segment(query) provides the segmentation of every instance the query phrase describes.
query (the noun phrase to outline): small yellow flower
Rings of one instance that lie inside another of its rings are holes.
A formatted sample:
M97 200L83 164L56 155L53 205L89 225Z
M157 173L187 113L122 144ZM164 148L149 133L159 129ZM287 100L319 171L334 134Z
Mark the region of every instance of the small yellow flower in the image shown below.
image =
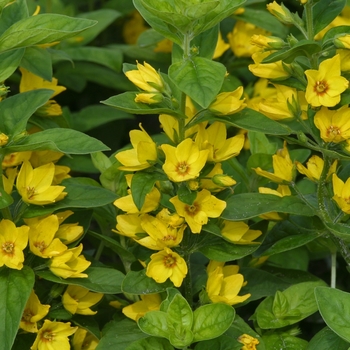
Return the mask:
M350 70L350 50L344 49L340 49L336 51L337 53L338 54L339 54L341 62L341 71L344 72L349 72Z
M66 250L65 252L60 255L51 258L49 266L51 272L57 276L64 278L85 278L89 276L85 273L81 273L84 271L90 266L91 262L86 260L84 256L80 255L84 246L81 244L74 248Z
M135 85L142 90L148 92L160 92L164 91L164 84L162 79L160 75L152 66L145 62L144 61L144 65L137 63L137 70L131 70L125 73L128 79Z
M30 350L69 350L70 346L68 337L74 333L79 327L71 327L69 321L68 323L58 322L53 322L46 319L43 325L39 331L33 345L31 346Z
M216 47L213 55L213 59L219 58L222 54L230 48L230 45L223 40L220 30L219 32L218 39Z
M6 134L2 133L0 133L0 147L5 146L8 142L9 138Z
M30 159L32 153L31 151L27 151L25 152L16 152L8 154L5 156L2 162L2 166L3 168L12 167L22 164L25 161Z
M345 183L334 173L332 177L333 186L333 190L334 196L332 197L333 199L337 204L340 209L344 212L348 214L350 214L350 178L347 179Z
M145 232L141 225L141 218L142 216L138 214L124 214L116 216L117 221L116 230L112 230L115 232L124 236L137 239L138 238L135 234L141 233L145 233Z
M16 184L17 189L22 198L23 201L30 204L41 205L50 204L62 199L68 194L64 192L65 186L52 186L55 171L55 167L53 163L50 163L33 169L31 165L28 161L24 161L18 174Z
M67 246L63 243L62 243L60 239L55 237L56 232L58 231L59 225L58 219L56 215L51 215L46 217L38 219L31 219L25 220L30 228L29 233L29 243L30 249L32 253L43 258L50 258L61 254L67 250Z
M186 275L187 275L188 269L185 261L180 255L168 248L161 251L151 255L151 261L148 263L146 273L147 276L153 278L157 283L161 283L165 282L168 278L172 281L175 287L180 287Z
M200 233L203 225L207 224L209 218L215 218L219 217L226 207L226 202L217 198L211 194L208 190L204 189L198 193L192 205L181 202L177 195L169 200L175 207L177 213L182 217L184 217L192 232L193 233Z
M289 24L293 23L293 19L291 14L289 10L282 4L282 5L277 4L276 1L273 1L273 2L266 5L268 11L283 23Z
M134 100L136 103L153 104L159 103L162 102L163 98L163 95L158 93L141 93L137 94Z
M226 124L219 122L215 122L205 129L203 125L200 125L195 141L201 150L205 149L209 150L207 161L212 162L221 162L230 159L230 158L238 156L244 144L244 135L237 135L228 139L227 138L227 133Z
M341 76L340 56L337 54L335 56L320 63L318 71L312 69L304 71L308 81L305 96L308 103L315 107L323 106L328 107L332 107L340 102L341 94L343 92L349 87L349 81L345 78Z
M252 242L257 238L263 233L259 230L250 230L249 226L245 223L241 221L241 222L228 221L224 220L223 225L221 232L222 236L232 242L236 244L259 244L259 242Z
M309 159L306 164L305 168L300 162L296 161L296 165L297 169L300 173L305 175L312 181L317 182L320 178L324 166L324 162L322 158L316 155L312 155ZM336 170L337 164L337 160L335 160L329 170L327 177L327 180Z
M326 142L330 142L337 143L348 140L350 137L350 110L347 105L345 105L337 110L329 110L328 108L322 107L316 114L314 118L314 122L316 126L320 131L320 135L322 139Z
M74 334L72 341L72 346L73 346L72 350L94 350L96 349L99 342L99 339L91 333L87 331L88 330L82 328L78 328L78 329Z
M200 150L193 140L188 138L183 141L176 147L171 146L167 144L163 144L161 147L164 152L166 157L165 162L163 166L164 171L171 181L180 182L189 180L194 179L199 176L200 172L204 166L207 160L209 150Z
M257 350L256 345L258 345L260 342L255 338L247 334L242 334L238 339L239 342L243 344L243 347L239 350Z
M242 296L237 295L245 284L243 275L238 273L239 269L238 265L228 265L224 267L225 263L211 260L207 268L208 278L206 288L207 293L210 300L214 303L221 302L230 305L234 305L243 302L249 298L252 294L246 294Z
M130 15L130 16L125 23L123 27L122 34L124 40L126 44L132 45L136 44L137 40L141 33L149 29L140 13L136 10L134 10Z
M3 181L4 189L6 193L11 194L12 192L16 177L17 177L17 168L8 168L5 170L5 174L2 175Z
M232 115L230 114L236 113L245 108L246 104L244 103L244 99L241 99L243 92L243 87L241 86L235 90L231 92L223 92L218 94L214 102L208 107L211 111L219 116Z
M27 302L20 322L20 328L27 332L34 333L38 332L37 323L39 321L47 315L49 311L50 305L42 305L38 297L33 289Z
M157 159L157 147L155 143L149 135L143 128L140 123L141 130L131 130L129 134L131 143L133 147L132 149L120 152L115 155L116 159L123 165L119 167L120 170L131 171L136 171L145 169L151 167Z
M62 303L65 309L69 311L72 314L91 315L95 315L98 311L93 311L89 308L91 307L99 302L103 297L103 293L97 293L91 292L87 289L83 287L74 285L69 285L64 293L62 297Z
M24 256L23 251L28 243L28 235L29 227L24 225L20 227L16 227L12 221L7 219L0 220L0 266L4 265L12 269L20 270L23 268Z
M253 168L258 175L265 177L269 179L274 182L280 183L285 181L287 182L291 182L293 178L293 174L294 166L290 158L286 143L285 141L284 144L283 149L278 150L276 154L272 156L273 162L273 168L274 172L272 173L263 170L259 167L257 168Z
M249 64L248 68L254 75L261 78L272 79L288 78L291 75L284 69L284 65L288 66L288 64L283 64L282 61L278 61L271 63L260 63L273 52L268 51L266 52L257 52L252 55L252 58L255 64Z
M139 318L142 317L149 311L159 310L162 300L159 294L147 294L143 295L140 295L141 300L127 306L122 309L122 313L129 318L138 321Z

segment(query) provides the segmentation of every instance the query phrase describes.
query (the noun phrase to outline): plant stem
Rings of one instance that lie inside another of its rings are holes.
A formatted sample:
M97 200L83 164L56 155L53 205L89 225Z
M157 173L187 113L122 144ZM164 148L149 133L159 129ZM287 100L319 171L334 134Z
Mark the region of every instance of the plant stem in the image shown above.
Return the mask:
M307 39L309 40L313 40L314 38L313 16L313 5L312 1L310 1L306 3L304 8L305 8L306 19L307 35Z
M317 190L318 206L321 217L325 222L331 222L333 221L330 216L326 203L328 198L327 197L327 190L326 186L327 178L330 167L332 163L332 159L324 153L323 156L324 164L322 172L320 178L318 182Z
M331 288L336 288L336 260L337 252L332 252L331 255Z
M184 280L184 296L192 309L193 301L193 297L192 282L190 258L191 254L187 252L186 251L184 258L186 262L188 268L188 272Z
M340 238L334 235L331 235L333 241L335 245L345 261L349 271L350 267L350 252L347 244Z
M98 262L100 258L103 251L105 245L103 241L100 241L99 245L96 252L95 257L95 258Z

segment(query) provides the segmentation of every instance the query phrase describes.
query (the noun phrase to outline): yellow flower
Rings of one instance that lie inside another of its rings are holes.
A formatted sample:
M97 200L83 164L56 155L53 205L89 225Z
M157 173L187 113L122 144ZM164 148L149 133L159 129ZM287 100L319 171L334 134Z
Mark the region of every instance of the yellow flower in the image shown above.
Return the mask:
M209 151L207 160L210 162L221 162L229 159L238 155L243 147L244 143L244 135L237 135L226 140L227 134L226 124L219 122L215 122L205 129L203 125L200 125L195 141L199 148L203 150L207 149Z
M43 325L39 331L33 345L31 346L30 350L69 350L70 346L68 337L74 333L79 327L71 327L69 321L68 323L58 322L53 322L46 319Z
M20 328L27 332L34 333L38 332L37 323L39 321L47 315L49 311L50 305L42 305L38 297L33 289L27 302L20 322Z
M144 214L141 219L141 226L148 235L144 237L140 238L134 238L136 242L152 250L161 250L167 247L176 247L181 243L186 225L183 225L178 228L176 228L169 226L164 222L160 219L147 214Z
M220 31L219 30L218 40L216 46L215 51L213 55L213 59L219 58L224 52L230 48L230 45L223 40L222 36Z
M238 273L239 269L238 265L228 265L224 267L225 263L211 260L207 268L208 278L206 288L207 293L210 300L214 303L221 302L230 305L234 305L243 302L249 298L252 294L246 294L243 296L239 296L238 294L240 290L245 284L243 275Z
M137 64L137 70L131 70L125 73L125 74L130 81L139 88L144 91L151 92L160 92L164 91L164 84L162 79L160 75L152 66L145 62L144 61L144 65L140 64L136 60Z
M176 147L171 146L167 144L163 144L161 147L164 152L166 157L165 162L163 166L164 171L171 181L178 182L190 180L198 177L207 160L209 150L199 150L198 146L189 137L183 141Z
M122 35L125 42L130 45L133 45L137 43L137 40L141 33L148 29L149 29L146 25L146 24L143 18L138 11L134 10L130 15L130 16L123 26Z
M31 151L27 151L25 152L16 152L8 154L5 156L2 162L2 166L3 168L12 167L19 165L24 161L30 159L32 153Z
M297 169L300 173L305 175L312 181L317 182L320 178L324 166L324 162L322 158L316 155L312 155L309 159L306 164L305 168L300 162L296 161L296 165ZM337 164L337 160L335 160L329 170L329 171L327 175L327 180L336 170Z
M129 318L133 320L138 321L139 318L142 317L149 311L159 310L162 300L159 294L146 294L144 295L140 295L141 300L127 306L122 309L122 313Z
M293 18L290 12L283 4L281 5L277 4L276 1L273 1L273 2L266 5L268 11L283 23L289 24L293 23Z
M175 287L180 287L184 278L187 275L188 269L185 261L180 255L168 248L164 248L162 251L155 253L151 255L151 261L147 264L146 275L154 279L157 283L161 283L165 282L168 278L172 281Z
M213 196L208 190L204 189L198 193L192 205L181 202L177 195L169 200L175 207L177 213L182 217L184 217L192 232L193 233L200 233L203 225L207 224L209 218L216 218L220 216L223 211L226 207L226 202L225 202Z
M103 293L97 293L91 292L87 289L83 287L74 285L69 285L64 293L62 297L62 303L65 309L69 311L72 314L91 315L95 315L98 311L91 311L90 307L98 303L103 297Z
M334 39L334 43L337 48L344 49L350 49L350 35L348 34L344 34L340 36L339 36Z
M281 38L277 37L261 35L262 34L255 34L251 37L250 42L251 44L256 46L260 48L261 49L277 49L282 48L285 43L284 42Z
M74 248L66 250L65 252L60 255L51 258L49 267L52 273L59 277L66 278L85 278L89 276L85 273L81 273L84 271L90 266L91 262L86 260L84 256L80 255L84 246L81 244Z
M221 233L223 237L236 244L259 244L259 242L252 242L257 238L263 233L259 230L251 230L247 224L243 222L237 222L224 220L224 224Z
M65 186L51 186L54 177L55 167L53 163L50 163L33 169L31 165L28 161L24 161L18 174L16 184L17 189L22 198L23 201L30 204L41 205L50 204L62 199L68 194L64 192Z
M253 54L252 57L254 64L249 64L248 68L254 75L261 78L272 79L288 78L291 75L284 69L284 65L288 66L288 64L283 64L282 61L278 61L271 63L260 63L273 52L268 51L266 52L258 52Z
M140 93L138 94L137 94L134 100L137 103L153 104L162 102L163 98L163 95L158 93Z
M339 54L341 62L341 71L344 72L349 72L350 70L350 50L342 49L336 50L337 54Z
M347 105L345 105L337 110L329 110L328 108L322 107L316 114L314 118L314 122L316 126L320 131L320 135L322 139L326 142L330 142L337 143L344 141L350 138L350 110Z
M304 71L308 81L305 96L308 103L315 107L323 106L328 107L332 107L340 102L340 95L348 88L349 82L347 79L341 76L340 61L340 57L338 53L332 58L325 60L320 63L318 71L312 69Z
M63 243L62 243L60 239L55 237L56 232L58 231L59 225L58 219L56 215L52 215L39 219L32 219L26 220L26 222L30 228L29 233L29 243L30 249L32 253L43 258L50 258L61 254L67 250L67 246Z
M258 27L251 23L243 21L237 21L234 27L232 32L227 35L231 49L236 57L250 57L254 53L260 50L259 48L251 44L250 39L253 35L257 34L266 35L270 35L271 33L263 29Z
M332 177L333 186L333 190L334 196L332 197L333 199L337 204L340 209L344 212L348 214L350 214L350 178L347 179L345 183L334 173Z
M212 192L217 192L222 190L226 187L228 187L232 186L236 184L235 180L228 176L223 174L222 166L221 163L216 163L212 170L203 178L202 177L199 181L199 187L202 189L206 189Z
M262 99L258 105L259 111L271 119L276 120L281 120L290 119L294 118L293 112L289 106L298 100L297 91L294 89L286 86L274 84L276 90L276 94L266 99Z
M0 266L4 265L10 268L19 270L23 268L24 256L23 251L28 243L28 235L29 227L24 225L20 227L16 227L14 223L8 219L4 219L0 221L0 244L1 248L0 253Z
M131 143L133 147L133 149L120 152L115 155L116 159L124 166L119 167L120 170L131 171L136 171L145 169L151 167L157 159L157 147L155 143L145 130L140 125L141 130L131 130L129 134Z
M34 74L23 68L20 69L22 75L19 88L20 92L24 92L39 89L46 89L53 90L52 98L57 95L66 90L65 86L59 86L57 79L53 78L52 77L52 81L48 81ZM50 100L43 106L38 109L36 113L41 116L57 116L62 115L62 110L55 100Z
M260 342L255 338L247 334L242 334L238 339L239 342L243 344L243 347L239 350L257 350L256 345L258 345Z
M214 113L220 116L230 115L236 113L245 108L246 104L244 103L244 99L241 99L243 92L243 87L241 86L235 90L231 92L223 92L217 95L216 99L211 104L208 108Z
M6 193L11 194L12 192L14 183L17 176L17 168L8 168L5 170L5 174L2 175L3 181L4 189Z
M252 97L247 100L247 106L252 109L259 111L259 103L260 103L262 99L267 99L270 97L274 97L276 94L276 88L271 86L268 80L267 79L259 78L255 84L254 84Z
M96 349L99 342L99 339L91 333L87 331L88 330L82 328L78 328L78 329L74 334L72 341L73 350L94 350Z
M138 233L145 233L141 225L141 216L138 214L125 214L121 215L118 215L116 219L117 219L117 221L116 230L112 230L115 232L124 236L126 236L132 238L139 238L135 235Z
M293 178L293 173L294 167L289 155L289 154L285 141L284 143L283 149L278 150L276 154L272 156L273 164L273 168L274 172L272 173L263 170L259 167L257 168L253 168L258 175L265 177L269 179L274 182L280 183L285 181L287 182L291 182Z
M271 194L279 197L290 196L291 192L288 185L279 185L276 190L270 189L272 188L263 187L259 187L258 189L259 193L266 194ZM260 218L267 220L278 221L285 220L287 216L287 214L275 212L270 212L262 215L259 215Z
M9 138L6 134L2 133L0 133L0 147L5 146L8 142Z

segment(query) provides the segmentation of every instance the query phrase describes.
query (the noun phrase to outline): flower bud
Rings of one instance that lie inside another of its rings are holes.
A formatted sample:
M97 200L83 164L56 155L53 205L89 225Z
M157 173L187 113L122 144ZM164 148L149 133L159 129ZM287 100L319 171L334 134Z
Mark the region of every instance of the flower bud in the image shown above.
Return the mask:
M162 94L158 93L141 93L137 94L134 100L137 103L154 104L162 102L163 98L164 98Z
M8 142L9 137L5 134L4 133L0 133L0 145L1 147L6 145Z
M334 39L334 45L337 47L335 48L346 49L350 49L350 34L343 34L345 35L340 35Z
M224 187L230 187L236 184L236 181L229 176L227 175L221 174L217 174L212 177L212 180L216 185Z
M257 35L253 35L251 38L251 44L257 46L261 48L274 49L280 49L284 47L285 43L282 39L277 37L271 36Z
M281 5L277 4L276 1L273 1L273 3L267 4L267 10L274 16L283 23L288 24L292 24L293 22L292 14L291 13L283 4Z

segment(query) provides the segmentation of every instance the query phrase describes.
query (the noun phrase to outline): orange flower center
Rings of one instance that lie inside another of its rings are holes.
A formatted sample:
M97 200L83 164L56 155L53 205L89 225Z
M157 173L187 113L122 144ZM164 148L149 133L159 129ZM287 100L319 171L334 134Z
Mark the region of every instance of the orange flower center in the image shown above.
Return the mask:
M315 86L314 87L314 91L315 91L317 95L321 95L325 94L328 90L329 87L326 81L317 81Z
M163 259L163 263L165 267L170 268L174 268L176 265L176 257L175 257L171 254L166 255Z
M190 169L190 165L185 162L181 162L177 164L176 169L177 173L180 175L184 175L188 174L188 173Z
M25 309L22 316L22 321L23 321L27 323L31 323L31 319L33 315L33 314L30 309Z
M41 242L36 242L35 241L34 246L39 249L40 252L43 252L47 247L46 243L43 241Z
M4 252L4 253L8 254L12 254L15 246L16 245L12 242L6 242L2 244L2 248Z
M27 193L28 199L32 199L36 192L35 188L33 187L29 187L29 186L25 189L27 189Z
M332 136L330 135L336 136L341 135L341 133L340 129L336 126L330 125L327 129L326 135L328 136L326 137Z
M44 331L41 337L42 342L50 342L54 340L54 338L55 334L50 330L46 330L48 331Z
M194 202L192 205L189 205L185 206L185 210L188 215L193 216L200 210L200 207L198 203Z
M168 234L170 235L163 236L163 239L161 240L166 241L172 241L170 240L175 241L175 236Z

